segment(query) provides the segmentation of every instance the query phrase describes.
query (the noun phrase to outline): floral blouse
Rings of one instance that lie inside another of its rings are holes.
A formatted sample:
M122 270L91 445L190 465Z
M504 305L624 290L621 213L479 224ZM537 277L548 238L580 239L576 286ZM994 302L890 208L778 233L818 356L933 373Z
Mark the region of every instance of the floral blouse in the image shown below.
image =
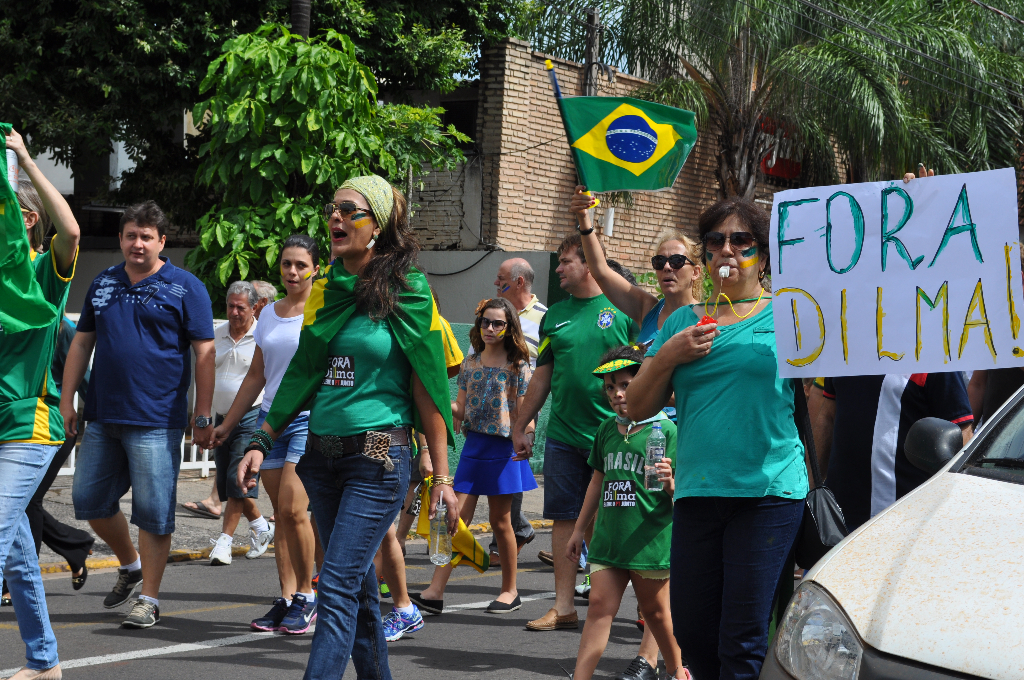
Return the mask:
M505 437L511 437L512 413L515 409L517 399L525 395L532 373L528 362L521 362L519 370L514 372L511 363L501 367L485 367L477 354L472 354L464 358L458 378L458 387L466 392L464 428L480 433Z

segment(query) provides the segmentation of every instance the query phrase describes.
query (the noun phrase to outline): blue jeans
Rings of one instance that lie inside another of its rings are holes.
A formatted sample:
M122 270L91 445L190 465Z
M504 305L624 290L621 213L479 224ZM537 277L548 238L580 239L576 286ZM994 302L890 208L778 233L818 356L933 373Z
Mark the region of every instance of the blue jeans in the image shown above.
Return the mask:
M120 512L119 502L129 489L133 489L131 523L154 535L172 534L175 527L176 488L181 459L181 443L185 432L181 429L134 426L93 421L87 424L76 463L72 494L76 520L106 519Z
M378 584L372 560L400 510L408 487L410 475L410 447L393 445L388 451L395 468L388 473L382 465L358 455L329 459L309 447L296 466L296 471L308 494L325 554L319 578L317 626L304 679L309 680L341 679L350 655L360 680L391 680L387 648L379 608Z
M27 667L34 670L43 670L58 664L57 643L50 624L34 540L25 510L60 446L22 443L0 444L0 569L8 582L21 636L26 646Z
M697 680L757 679L766 654L772 601L787 557L795 540L803 514L803 500L767 496L760 498L717 497L689 497L676 500L673 515L670 592L673 629L685 662Z

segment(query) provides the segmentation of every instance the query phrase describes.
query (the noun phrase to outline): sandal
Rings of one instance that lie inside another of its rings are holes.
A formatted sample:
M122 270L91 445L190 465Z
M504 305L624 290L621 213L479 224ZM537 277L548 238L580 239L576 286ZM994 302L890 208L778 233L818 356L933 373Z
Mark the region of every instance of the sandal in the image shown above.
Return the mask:
M180 507L200 517L211 519L220 520L222 516L218 513L213 513L210 509L206 507L203 501L190 502L197 507L191 507L186 503L179 503Z
M73 572L71 578L73 589L76 591L80 590L85 584L88 576L88 569L87 565L83 564L81 574L76 577Z

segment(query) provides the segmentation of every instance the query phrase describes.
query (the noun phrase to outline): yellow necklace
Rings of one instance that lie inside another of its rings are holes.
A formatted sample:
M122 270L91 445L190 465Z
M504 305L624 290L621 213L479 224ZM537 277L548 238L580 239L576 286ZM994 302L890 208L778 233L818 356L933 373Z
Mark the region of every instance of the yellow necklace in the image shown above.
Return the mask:
M704 306L705 316L711 316L717 314L717 310L722 297L725 297L734 315L741 320L746 318L752 314L755 311L763 296L764 290L762 287L760 294L756 300L754 305L746 315L739 315L736 311L730 298L724 292L720 292L716 298L716 302L714 310L711 315L708 315L708 300L705 301ZM737 303L752 301L748 299L746 300L737 301Z

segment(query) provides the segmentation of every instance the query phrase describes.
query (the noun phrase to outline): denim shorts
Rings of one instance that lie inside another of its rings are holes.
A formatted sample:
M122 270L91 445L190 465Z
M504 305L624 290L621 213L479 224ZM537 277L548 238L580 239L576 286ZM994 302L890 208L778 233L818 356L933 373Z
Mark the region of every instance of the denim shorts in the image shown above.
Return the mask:
M131 488L132 492L131 523L152 534L165 535L173 533L175 526L176 489L181 459L181 446L184 429L135 426L94 421L87 424L76 461L72 494L76 520L106 519L119 512L119 501Z
M260 469L265 470L282 469L286 462L297 464L305 451L308 432L309 418L309 412L305 411L298 414L275 442L272 450L269 455L265 457ZM255 430L261 427L269 411L261 410L255 424Z
M543 466L544 484L544 501L543 518L551 520L574 520L578 518L592 474L592 469L588 463L591 450L572 446L548 437L545 442Z
M258 498L258 474L256 478L257 484L251 489L246 491L238 487L237 480L237 474L238 466L242 460L256 426L257 417L259 412L258 408L253 408L244 415L224 443L214 450L214 456L216 464L216 481L219 498L222 502L230 498ZM216 425L220 425L225 418L219 414L216 418Z

